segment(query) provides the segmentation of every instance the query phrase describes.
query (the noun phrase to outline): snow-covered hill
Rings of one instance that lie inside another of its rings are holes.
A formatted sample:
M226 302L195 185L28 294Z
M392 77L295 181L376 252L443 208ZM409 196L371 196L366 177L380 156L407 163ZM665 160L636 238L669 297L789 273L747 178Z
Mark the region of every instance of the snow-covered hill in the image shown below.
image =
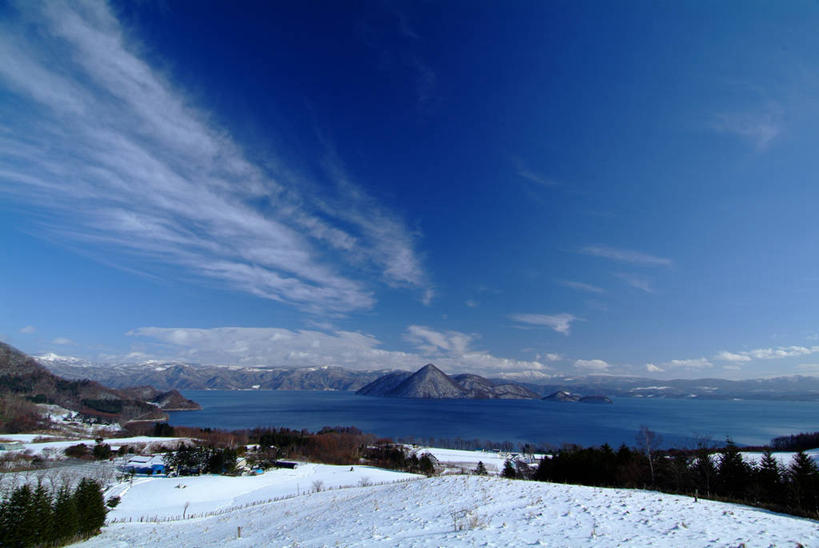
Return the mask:
M158 523L117 523L104 527L103 534L88 541L82 546L463 546L468 545L507 546L536 545L567 546L737 546L743 543L747 546L816 546L819 542L819 529L814 521L785 516L753 508L644 491L598 488L508 480L494 477L451 476L380 485L329 490L222 512L212 516ZM189 486L178 489L152 489L149 482L141 489L137 485L125 494L118 515L122 517L170 504L171 499L180 507L194 490L203 494L213 477L185 479ZM227 484L212 487L210 498L221 496L225 502L247 503L254 496L237 492ZM331 470L314 468L315 474L334 476ZM337 467L337 474L349 474L349 468ZM301 480L309 483L309 472Z

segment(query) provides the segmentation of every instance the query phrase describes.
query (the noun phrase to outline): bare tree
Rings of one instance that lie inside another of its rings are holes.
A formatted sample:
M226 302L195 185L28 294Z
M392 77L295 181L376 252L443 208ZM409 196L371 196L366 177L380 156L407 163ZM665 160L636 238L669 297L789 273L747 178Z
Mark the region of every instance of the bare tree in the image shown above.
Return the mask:
M646 454L649 464L652 486L655 482L655 477L653 453L654 453L661 443L661 436L644 425L641 425L636 437L637 444L643 451Z

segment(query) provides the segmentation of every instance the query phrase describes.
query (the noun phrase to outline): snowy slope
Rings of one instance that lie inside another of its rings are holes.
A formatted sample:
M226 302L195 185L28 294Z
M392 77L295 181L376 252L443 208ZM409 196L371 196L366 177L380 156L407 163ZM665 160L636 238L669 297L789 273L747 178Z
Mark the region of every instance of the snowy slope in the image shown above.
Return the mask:
M503 546L538 545L561 546L736 546L743 542L748 546L819 546L819 530L816 522L735 505L642 491L598 488L508 480L492 477L450 476L376 486L325 491L230 511L209 517L156 523L121 523L105 526L102 535L87 541L83 546L402 546L461 546L472 545ZM145 507L166 504L165 499L174 495L177 502L184 501L184 489L174 489L180 495L157 489L135 489L124 495L122 507L135 503ZM129 499L137 496L143 500L131 503ZM232 492L225 497L238 501Z
M96 443L94 439L73 439L67 440L34 442L33 439L52 437L45 435L34 435L30 434L14 435L1 434L0 439L6 439L25 442L19 451L27 451L33 454L42 454L46 452L61 452L69 447L79 444L84 444L92 449ZM152 447L167 446L174 446L180 443L189 442L190 438L170 437L135 436L124 438L103 438L103 443L109 444L114 451L125 445L144 445L149 451Z
M168 517L181 516L187 502L186 514L214 512L227 508L314 492L318 486L321 490L358 486L362 484L375 484L418 479L423 476L397 472L365 466L338 466L309 463L300 463L296 469L278 469L268 471L261 475L233 477L228 476L210 475L172 478L160 477L135 479L133 485L121 484L110 489L105 496L121 496L122 502L109 515L110 520L137 520L141 517Z

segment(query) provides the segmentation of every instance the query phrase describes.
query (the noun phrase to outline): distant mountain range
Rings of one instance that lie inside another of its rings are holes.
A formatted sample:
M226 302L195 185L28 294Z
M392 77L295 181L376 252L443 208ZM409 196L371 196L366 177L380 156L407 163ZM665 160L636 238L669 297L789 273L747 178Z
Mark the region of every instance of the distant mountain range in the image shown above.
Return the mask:
M55 375L29 356L0 341L0 398L13 395L38 403L54 404L85 415L122 423L137 420L166 420L167 416L164 411L168 406L175 410L198 409L198 404L184 398L175 390L164 392L145 387L128 390L115 390L92 380L71 380Z
M450 377L434 365L429 363L414 373L406 372L393 372L383 376L357 391L361 395L388 397L435 399L540 399L538 394L521 385L504 381L493 381L476 375L464 374Z
M613 403L611 399L605 396L597 395L587 396L560 390L562 391L557 391L541 399L549 401L562 402L562 403L569 402L594 403L604 403L609 404Z
M354 371L338 367L276 368L229 366L209 366L176 362L153 361L138 363L97 363L51 354L37 356L38 361L56 374L73 379L92 379L110 386L119 388L137 385L148 385L160 390L202 390L206 389L233 390L261 389L266 390L324 390L355 391L385 374L390 370L366 371Z
M72 379L92 379L116 388L138 385L150 385L159 390L212 389L230 390L251 389L278 390L326 390L357 391L378 380L378 384L370 390L390 391L412 376L412 372L391 370L359 371L330 366L301 368L198 365L178 362L108 363L94 363L74 358L48 354L36 357L38 361L56 374ZM573 376L554 376L540 383L514 382L504 379L489 379L467 374L448 377L460 390L484 392L484 397L499 397L505 387L522 387L541 397L564 391L582 396L603 395L612 397L731 399L803 400L819 401L819 377L793 376L736 381L712 378L663 380L635 377L603 375ZM453 392L453 387L441 381L437 388L445 392ZM522 392L515 388L509 397L521 397Z

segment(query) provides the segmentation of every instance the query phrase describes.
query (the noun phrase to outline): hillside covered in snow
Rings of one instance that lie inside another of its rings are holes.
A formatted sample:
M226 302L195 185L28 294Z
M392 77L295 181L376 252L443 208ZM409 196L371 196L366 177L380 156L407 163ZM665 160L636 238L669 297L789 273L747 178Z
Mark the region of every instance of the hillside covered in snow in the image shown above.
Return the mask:
M156 478L137 483L122 494L122 503L108 518L123 521L106 525L101 535L81 544L88 547L169 546L499 546L522 545L575 546L753 546L815 546L819 541L819 529L816 522L743 506L637 490L610 489L509 480L488 476L452 476L412 479L403 474L360 468L307 465L295 471L280 471L253 478L224 478L212 476L185 478ZM365 486L360 475L379 482L396 482ZM180 519L187 502L187 518Z

